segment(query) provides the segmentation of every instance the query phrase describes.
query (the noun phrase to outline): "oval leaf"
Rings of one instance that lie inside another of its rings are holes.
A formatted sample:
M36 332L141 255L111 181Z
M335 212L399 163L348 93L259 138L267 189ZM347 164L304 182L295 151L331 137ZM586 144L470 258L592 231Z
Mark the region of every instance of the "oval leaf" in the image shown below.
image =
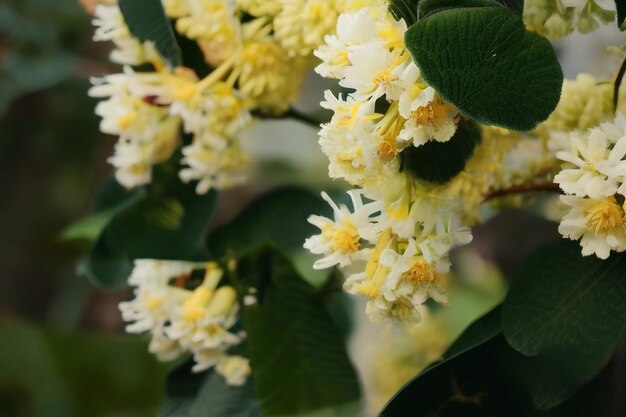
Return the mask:
M320 296L313 287L301 278L287 260L274 249L265 248L253 252L239 261L237 275L242 284L256 289L257 301L244 306L242 313L243 326L246 332L248 347L256 390L261 411L264 417L295 415L317 410L332 408L342 410L338 415L347 416L352 414L346 410L360 398L358 379L348 357L341 334L325 307Z
M623 276L626 269L626 254L613 254L605 261L592 256L583 257L577 242L563 241L542 249L526 261L515 278L504 302L503 313L503 328L506 339L517 350L527 355L534 356L542 355L550 361L552 367L572 382L584 382L593 377L609 359L626 332L626 281Z
M563 75L552 46L546 39L534 33L526 31L521 17L502 7L477 7L442 11L418 22L406 31L405 42L425 80L439 92L443 98L457 106L462 113L483 124L490 124L521 131L531 130L548 117L559 101Z

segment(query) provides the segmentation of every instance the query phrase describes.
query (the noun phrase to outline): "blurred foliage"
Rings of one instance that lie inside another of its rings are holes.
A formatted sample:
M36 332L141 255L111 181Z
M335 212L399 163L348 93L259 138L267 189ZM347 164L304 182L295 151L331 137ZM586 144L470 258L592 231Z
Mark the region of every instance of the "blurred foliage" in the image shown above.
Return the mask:
M40 416L57 417L103 417L107 416L128 417L154 416L162 398L166 368L158 363L147 351L147 344L140 338L121 335L81 335L68 332L40 330L32 326L16 322L0 321L0 412L1 416L22 417Z
M90 211L90 201L109 170L104 159L111 149L98 132L98 118L92 113L96 101L86 96L89 75L100 75L105 59L104 50L90 42L90 18L74 0L8 0L0 3L0 202L0 389L0 415L4 417L57 416L69 417L98 416L138 417L155 415L162 398L165 369L147 351L146 343L138 337L106 334L85 334L85 330L122 330L116 307L119 296L105 297L96 294L75 271L75 262L83 247L60 242L57 236L65 226Z
M89 35L89 28L85 13L77 2L73 0L10 0L0 3L0 114L6 111L10 102L22 94L53 86L71 76L76 57L75 52Z

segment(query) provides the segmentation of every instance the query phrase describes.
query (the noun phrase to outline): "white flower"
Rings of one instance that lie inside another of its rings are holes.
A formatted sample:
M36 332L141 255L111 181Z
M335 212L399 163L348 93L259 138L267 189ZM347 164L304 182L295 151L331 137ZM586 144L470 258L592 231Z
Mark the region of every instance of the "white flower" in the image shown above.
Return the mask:
M240 356L226 355L220 359L215 368L217 372L224 376L228 385L237 386L243 385L252 371L249 364L249 359Z
M321 216L313 215L309 217L308 222L321 229L321 234L312 236L305 241L304 247L314 254L325 255L322 259L317 260L313 266L317 270L331 267L335 265L344 266L350 265L355 260L363 260L367 258L368 251L362 247L362 240L370 240L375 239L376 228L371 224L371 216L381 210L382 206L375 202L363 204L361 191L357 190L348 191L353 207L352 213L345 205L337 206L326 193L322 193L322 197L330 204L333 210L333 220Z
M327 35L324 39L326 43L314 51L314 55L321 59L322 62L315 68L315 71L325 78L343 79L345 75L345 69L350 63L348 56L348 48L352 46L366 44L375 41L380 40L376 28L376 23L369 8L364 8L358 11L340 14L337 21L337 33L332 35Z
M383 42L377 42L350 48L348 51L348 58L351 64L345 68L344 77L339 83L341 86L355 90L351 95L358 101L375 100L386 94L390 100L399 97L401 89L398 83L398 78L394 73L395 68L401 63L395 53L389 50Z
M581 239L582 252L583 256L594 254L601 259L607 259L611 250L619 252L626 250L626 223L624 217L624 208L617 203L616 199L612 196L596 199L573 196L561 196L561 201L570 206L570 210L563 218L559 226L559 232L564 236L573 240Z
M586 134L573 134L571 140L572 152L564 151L557 152L556 156L561 160L573 165L573 168L565 168L555 176L554 180L564 192L582 197L587 196L594 198L599 198L614 195L618 187L617 178L608 177L600 171L600 167L606 172L610 172L623 156L623 149L618 148L615 153L609 148L611 143L605 132L598 128L593 128Z
M398 140L411 143L416 147L422 145L431 139L440 142L446 142L455 134L457 126L456 122L458 111L453 105L444 101L440 97L436 97L431 102L424 106L419 107L410 114L402 130L398 136Z
M386 300L395 301L400 298L407 298L415 308L430 298L441 304L448 304L446 289L439 278L432 264L428 263L419 250L414 239L410 239L404 251L401 255L394 250L386 249L381 253L380 263L389 268L389 274L381 288Z
M150 342L148 349L149 352L157 356L158 359L162 361L169 361L177 359L185 354L185 349L181 347L178 341L170 339L160 333L158 334L154 334Z
M426 106L434 100L435 96L435 90L431 87L427 85L421 77L421 74L416 64L412 61L404 65L396 68L397 76L401 81L401 85L403 90L399 97L399 112L402 117L406 119L410 118L412 113L414 113L418 108Z
M283 46L292 54L307 55L315 48L322 44L325 36L335 27L339 12L340 2L333 0L280 0L279 12L273 22L276 37L280 40Z
M221 149L215 147L210 144L204 143L202 139L194 138L192 144L185 147L181 150L184 156L181 161L186 167L180 170L179 175L183 182L189 182L193 180L199 180L195 190L199 194L206 194L211 188L221 189L231 187L245 182L248 159L246 155L242 153L236 142L227 142L226 147Z
M144 259L136 261L134 270L129 279L129 284L136 286L134 292L135 298L128 302L123 302L119 305L123 319L129 323L125 330L134 333L150 332L151 336L149 351L154 354L161 360L173 360L185 354L192 354L196 363L192 369L196 373L214 366L225 357L227 350L241 342L246 335L241 332L237 334L230 331L235 323L239 307L235 290L227 285L218 286L222 277L222 270L213 263L202 264L205 269L202 283L192 291L186 289L186 285L196 285L192 272L198 265L193 263L180 261L162 261ZM230 364L225 371L231 382L238 383L248 375L236 364Z
M173 279L190 274L194 268L194 264L190 262L180 261L167 261L147 259L138 259L134 261L134 268L128 280L128 284L133 286L145 288L162 287L166 286Z

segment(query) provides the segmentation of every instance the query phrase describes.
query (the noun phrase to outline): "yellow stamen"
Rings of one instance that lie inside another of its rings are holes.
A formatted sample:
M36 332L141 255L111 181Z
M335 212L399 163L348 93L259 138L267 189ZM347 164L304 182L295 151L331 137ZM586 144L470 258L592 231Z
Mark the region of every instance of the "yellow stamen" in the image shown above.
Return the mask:
M595 232L596 234L613 232L626 229L626 225L623 218L624 214L623 210L617 202L614 196L610 196L595 203L586 208L585 212L586 216L586 225L589 230Z
M367 279L371 279L374 275L378 267L380 255L382 251L386 248L392 237L392 232L390 228L389 228L380 233L378 241L367 263L365 270L365 275Z

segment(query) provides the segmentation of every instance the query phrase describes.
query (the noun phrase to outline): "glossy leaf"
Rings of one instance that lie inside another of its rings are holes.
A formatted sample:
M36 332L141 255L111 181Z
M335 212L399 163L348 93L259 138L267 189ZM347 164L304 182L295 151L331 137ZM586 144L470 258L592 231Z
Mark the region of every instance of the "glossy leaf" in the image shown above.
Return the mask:
M119 0L119 7L132 34L142 41L152 41L161 55L165 58L172 67L180 66L182 63L182 58L180 48L176 41L175 33L168 18L165 14L162 4L160 0Z
M248 348L258 400L264 417L300 414L331 407L344 407L358 400L360 395L358 379L347 355L341 334L328 313L320 297L313 287L301 278L290 263L276 250L267 248L254 251L240 260L236 275L245 287L255 288L257 302L244 306L242 313L243 325L248 337Z
M550 42L535 33L527 32L520 16L502 7L474 7L442 11L419 21L406 32L405 42L425 80L439 92L443 98L457 106L463 114L483 124L490 124L521 131L531 130L548 117L559 101L563 75Z
M418 147L409 147L401 153L402 163L402 169L410 172L420 178L431 182L442 183L447 181L463 170L467 161L472 155L475 147L480 141L480 132L474 123L466 121L461 123L454 136L447 142L430 141Z

